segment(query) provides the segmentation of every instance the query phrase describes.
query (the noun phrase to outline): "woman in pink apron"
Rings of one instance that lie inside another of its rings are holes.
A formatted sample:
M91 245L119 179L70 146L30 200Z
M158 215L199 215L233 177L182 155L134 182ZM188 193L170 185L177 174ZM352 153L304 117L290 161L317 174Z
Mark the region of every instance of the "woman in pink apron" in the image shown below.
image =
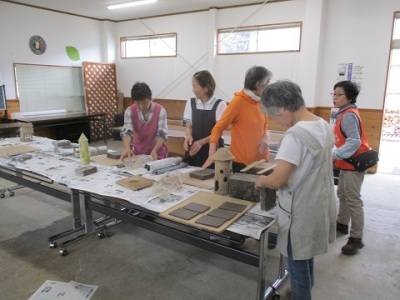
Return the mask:
M124 150L121 156L121 160L125 158L129 158L132 154L136 155L143 154L152 156L154 160L165 158L168 156L168 149L166 144L167 138L167 115L165 109L159 104L152 102L152 92L147 84L143 82L136 82L133 86L131 92L131 97L134 103L125 110L124 119L124 125L121 134L124 146Z

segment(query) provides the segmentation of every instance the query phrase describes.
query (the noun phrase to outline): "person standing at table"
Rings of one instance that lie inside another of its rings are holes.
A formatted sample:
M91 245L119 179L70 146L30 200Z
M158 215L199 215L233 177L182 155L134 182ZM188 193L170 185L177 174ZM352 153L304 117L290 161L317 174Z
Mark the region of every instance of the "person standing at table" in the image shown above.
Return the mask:
M186 152L186 160L190 166L202 166L208 157L209 149L209 143L211 131L214 126L221 116L227 105L226 105L225 101L216 98L214 94L216 86L215 81L210 72L205 69L194 74L192 78L192 90L196 98L191 98L186 104L183 118L185 121L185 127L186 137L183 146ZM218 147L223 147L224 143L221 137L218 142Z
M314 282L314 256L328 252L328 243L335 241L336 209L333 175L332 149L335 141L330 125L324 120L308 111L299 86L289 81L279 81L266 88L261 97L261 103L263 111L283 126L288 128L283 137L275 159L277 164L272 173L267 176L260 176L256 181L255 188L269 188L278 190L278 209L277 214L278 232L277 249L286 259L291 285L292 300L311 300L311 292Z
M152 156L154 160L162 159L168 157L168 149L166 144L167 138L167 115L165 109L160 105L152 101L152 92L149 86L143 82L136 82L131 89L131 97L134 103L124 111L124 125L121 134L124 146L123 152L121 156L121 161L125 158L130 158L132 154L137 155L143 154Z
M337 231L343 234L348 234L350 219L351 225L350 236L346 244L341 249L342 254L353 255L357 253L359 249L364 247L363 241L364 217L363 202L361 198L361 189L365 173L356 171L354 166L344 160L345 159L358 155L369 150L369 145L365 133L362 121L355 103L359 93L359 89L355 83L350 81L339 81L334 86L334 91L332 94L334 107L340 109L334 116L335 121L334 132L336 140L333 158L335 161L335 167L340 170L337 191L337 195L339 199L339 210L337 218Z
M268 123L267 117L260 111L260 96L271 80L272 74L269 70L261 66L254 66L246 72L243 91L235 93L234 97L228 105L221 118L216 124L211 132L209 156L203 167L207 167L214 162L212 157L216 151L218 141L227 127L231 125L231 138L230 151L235 157L232 164L233 172L238 172L247 165L255 161L269 158L269 147L268 149L269 135L267 129Z

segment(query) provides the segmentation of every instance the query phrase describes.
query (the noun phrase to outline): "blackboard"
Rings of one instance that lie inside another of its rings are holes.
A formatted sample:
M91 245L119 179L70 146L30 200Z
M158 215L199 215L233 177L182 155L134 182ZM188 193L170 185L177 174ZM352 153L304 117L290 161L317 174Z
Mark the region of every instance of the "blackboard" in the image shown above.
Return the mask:
M83 80L81 67L42 65L15 63L14 66L17 96L19 103L21 112L30 112L56 110L65 109L69 112L81 112L86 111L84 96Z

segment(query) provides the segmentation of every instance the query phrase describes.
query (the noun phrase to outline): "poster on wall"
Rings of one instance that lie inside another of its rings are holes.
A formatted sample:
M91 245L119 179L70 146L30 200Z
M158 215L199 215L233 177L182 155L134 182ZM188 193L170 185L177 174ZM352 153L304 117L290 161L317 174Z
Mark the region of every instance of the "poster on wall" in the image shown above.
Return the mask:
M356 65L352 63L340 63L338 64L337 73L337 82L340 81L349 80L353 82L357 83L361 91L362 86L363 76L363 66L359 65Z

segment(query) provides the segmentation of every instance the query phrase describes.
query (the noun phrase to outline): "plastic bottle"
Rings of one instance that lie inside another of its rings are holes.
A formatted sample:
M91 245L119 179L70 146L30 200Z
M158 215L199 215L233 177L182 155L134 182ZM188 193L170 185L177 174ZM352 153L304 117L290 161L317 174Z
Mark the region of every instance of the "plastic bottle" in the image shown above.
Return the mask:
M90 163L90 154L89 149L88 140L84 133L82 133L78 141L79 143L79 149L81 164L86 165Z

